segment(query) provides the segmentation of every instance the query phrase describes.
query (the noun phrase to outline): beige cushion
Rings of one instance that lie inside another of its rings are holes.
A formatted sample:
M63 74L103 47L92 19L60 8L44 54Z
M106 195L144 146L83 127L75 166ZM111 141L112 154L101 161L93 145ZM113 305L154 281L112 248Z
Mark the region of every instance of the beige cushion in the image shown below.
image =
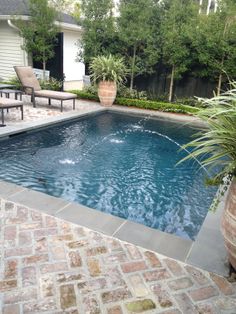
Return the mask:
M18 100L10 99L4 97L0 97L0 108L5 106L9 107L13 107L19 105L23 105L23 102Z
M72 93L62 92L58 91L44 90L39 90L41 91L36 91L35 94L36 97L42 97L54 99L61 100L67 100L77 98L77 95Z
M36 91L42 90L41 89L40 85L33 71L32 67L28 66L16 66L14 67L17 75L20 81L23 86L28 86L34 88L35 92Z

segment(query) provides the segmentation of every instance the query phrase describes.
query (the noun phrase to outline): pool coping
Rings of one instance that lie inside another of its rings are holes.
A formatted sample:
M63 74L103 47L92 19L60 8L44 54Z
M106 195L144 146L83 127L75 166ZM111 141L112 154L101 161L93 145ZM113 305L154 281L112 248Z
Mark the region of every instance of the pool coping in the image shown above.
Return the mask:
M55 197L10 183L0 180L0 196L5 199L46 213L56 217L61 218L99 232L156 252L167 256L193 265L208 271L214 272L227 277L228 271L226 263L227 258L222 236L220 232L220 219L224 204L224 200L222 200L216 213L208 212L200 231L195 241L188 240L159 230L150 228L141 224L111 215L73 202L69 202L63 199ZM27 132L36 131L41 128L49 127L59 123L67 122L90 115L111 111L119 113L126 113L137 116L150 115L150 111L140 109L128 108L123 108L115 106L111 108L101 108L79 112L69 112L62 116L58 116L44 120L27 123L23 126L14 128L5 132L1 132L0 138L4 138L16 134ZM151 112L151 118L191 124L195 126L206 126L198 120L190 116L181 115L158 112Z

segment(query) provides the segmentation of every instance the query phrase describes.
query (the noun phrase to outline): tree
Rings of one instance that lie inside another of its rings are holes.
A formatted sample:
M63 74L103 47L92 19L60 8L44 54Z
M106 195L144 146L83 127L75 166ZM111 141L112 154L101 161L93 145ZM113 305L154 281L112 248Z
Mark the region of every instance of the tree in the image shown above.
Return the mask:
M197 72L201 77L207 77L219 80L218 81L217 86L217 94L219 95L221 91L222 80L227 76L235 78L236 74L236 66L235 68L236 60L236 6L233 0L223 0L218 3L219 7L217 11L208 15L201 15L199 20L198 31L195 35L197 35L193 42L197 53L196 53L200 67Z
M29 14L30 16L29 21L17 20L16 23L20 30L20 34L24 39L23 49L30 53L34 55L35 60L41 62L43 66L43 76L45 80L46 62L54 56L54 50L53 50L56 39L57 34L59 30L55 25L55 21L57 17L57 14L54 8L48 5L48 0L29 0Z
M114 52L112 48L113 44L113 38L115 33L115 29L113 11L113 0L82 0L81 5L81 23L84 29L83 33L82 42L82 46L78 54L78 59L85 62L87 65L91 60L92 58L101 55L107 55Z
M158 24L160 16L159 12L161 7L157 1L147 0L120 0L119 15L117 21L119 37L121 44L120 54L124 56L130 71L130 89L133 90L134 79L137 75L149 73L153 73L153 66L158 62L160 49L158 43L158 33L156 26Z
M165 65L171 68L170 82L169 91L169 100L171 103L173 95L174 79L180 79L183 73L184 73L188 70L190 66L192 61L191 50L191 45L192 37L195 31L195 27L198 14L198 6L188 0L171 0L169 9L166 12L162 25L161 29L162 33L162 49L163 61Z

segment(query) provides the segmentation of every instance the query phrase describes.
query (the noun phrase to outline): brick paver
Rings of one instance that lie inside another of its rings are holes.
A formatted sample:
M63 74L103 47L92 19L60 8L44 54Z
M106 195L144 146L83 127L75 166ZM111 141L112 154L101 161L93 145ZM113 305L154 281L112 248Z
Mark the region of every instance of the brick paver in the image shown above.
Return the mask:
M138 247L98 233L82 227L47 215L1 199L0 204L1 246L0 299L3 314L30 313L113 314L136 313L164 313L168 314L187 313L236 313L236 287L224 278L203 271Z

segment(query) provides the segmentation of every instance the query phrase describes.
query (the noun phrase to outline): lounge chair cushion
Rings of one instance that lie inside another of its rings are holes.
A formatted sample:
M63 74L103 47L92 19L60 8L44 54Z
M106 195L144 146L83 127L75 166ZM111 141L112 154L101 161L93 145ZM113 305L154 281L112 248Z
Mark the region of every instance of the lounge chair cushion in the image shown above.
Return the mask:
M31 66L14 66L15 70L23 86L27 86L32 88L36 91L40 91L41 89L40 85L35 75Z
M23 102L19 100L9 99L4 97L0 97L0 108L3 107L1 108L8 107L14 107L18 105L23 105Z
M54 99L61 100L67 100L77 98L76 94L69 93L65 92L54 91L48 90L42 90L38 91L35 91L35 96L38 97L42 97Z

